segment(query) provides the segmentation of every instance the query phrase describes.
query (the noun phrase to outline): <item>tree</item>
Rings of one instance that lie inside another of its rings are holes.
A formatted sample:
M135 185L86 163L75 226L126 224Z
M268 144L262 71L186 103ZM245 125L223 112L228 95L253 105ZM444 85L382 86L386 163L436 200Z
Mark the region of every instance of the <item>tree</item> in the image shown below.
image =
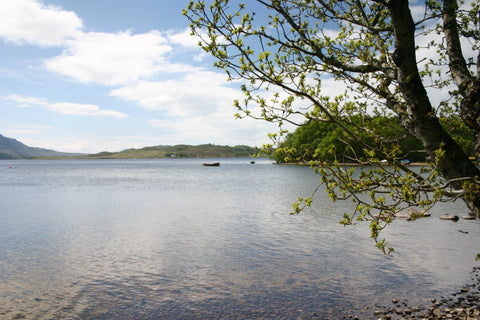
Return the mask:
M348 147L342 141L348 138L343 131L331 123L321 122L308 122L303 124L292 133L288 133L284 139L273 152L273 157L277 163L315 161L319 158L329 161L333 161L337 159L341 162L355 162L355 159L366 156L360 145L352 145ZM417 138L411 137L398 141L394 140L396 136L407 136L405 130L401 127L397 118L391 117L377 117L359 118L355 119L357 125L367 126L371 130L375 131L377 135L381 136L392 141L393 147L400 147L399 158L409 162L412 161L424 161L426 154L421 151L423 147ZM463 145L470 149L472 139L465 133L463 123L446 117L442 122L448 124L448 128L452 131L452 135L455 140L460 139ZM376 143L367 136L363 136L361 140L372 144Z
M284 125L288 123L325 122L333 124L345 134L341 142L351 151L360 145L365 156L356 155L353 160L364 166L360 173L335 161L318 158L314 165L332 200L352 198L358 203L355 212L345 215L343 222L347 224L356 220L369 220L372 234L380 249L387 251L385 240L379 240L379 232L388 224L395 213L410 207L428 209L437 202L464 199L473 215L480 216L480 110L479 1L427 0L419 5L403 0L258 0L240 4L236 1L215 0L208 4L203 1L190 2L183 14L191 21L192 34L200 37L200 45L216 59L215 66L225 70L231 80L241 80L245 99L234 101L239 117L250 117L278 123L280 127L279 133L271 135L275 142L285 135ZM399 143L410 135L418 139L431 159L430 166L419 172L401 164ZM438 118L453 115L460 117L474 137L475 157L473 162L442 125ZM357 119L366 119L371 116L396 116L407 133L387 138ZM310 196L294 206L295 213L311 203ZM342 92L334 94L326 90L333 84L342 88ZM388 162L388 166L381 165L382 158Z

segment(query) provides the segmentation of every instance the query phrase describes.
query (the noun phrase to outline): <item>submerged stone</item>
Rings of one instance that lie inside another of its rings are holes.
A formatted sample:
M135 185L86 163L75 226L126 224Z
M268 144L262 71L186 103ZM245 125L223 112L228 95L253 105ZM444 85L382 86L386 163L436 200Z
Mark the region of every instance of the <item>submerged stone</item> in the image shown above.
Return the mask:
M455 215L448 214L440 216L440 219L444 220L457 221L459 220L459 216Z

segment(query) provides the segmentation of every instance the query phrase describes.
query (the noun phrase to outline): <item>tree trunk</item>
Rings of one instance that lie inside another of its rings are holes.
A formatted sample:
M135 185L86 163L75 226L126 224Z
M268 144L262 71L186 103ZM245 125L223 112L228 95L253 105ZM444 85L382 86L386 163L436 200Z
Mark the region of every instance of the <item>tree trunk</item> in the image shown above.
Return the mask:
M477 166L480 162L480 81L478 77L480 72L480 52L477 57L477 77L473 76L468 67L465 59L463 55L457 23L457 15L458 5L456 0L443 0L443 10L442 14L447 52L449 59L449 67L462 98L460 105L460 115L466 125L474 131L475 143L475 155L477 162Z
M398 81L400 89L407 105L411 121L408 125L412 132L423 144L427 152L434 159L438 150L444 150L444 157L439 159L438 169L446 180L468 177L474 179L480 176L480 170L476 167L458 144L444 130L436 116L418 71L416 58L415 41L415 27L407 0L390 0L389 4L395 36L395 62L398 68ZM473 215L480 216L480 191L474 191L464 198ZM459 190L463 189L463 182L452 185Z

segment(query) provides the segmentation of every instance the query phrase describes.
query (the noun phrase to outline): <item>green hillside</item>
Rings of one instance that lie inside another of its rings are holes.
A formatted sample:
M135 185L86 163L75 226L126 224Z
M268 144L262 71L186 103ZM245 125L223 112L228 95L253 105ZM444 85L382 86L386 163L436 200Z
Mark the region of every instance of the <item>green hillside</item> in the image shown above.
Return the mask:
M192 145L156 146L146 147L139 149L129 149L118 152L102 152L95 154L78 154L58 152L53 150L44 149L27 146L17 140L0 135L0 159L21 159L44 158L77 158L100 159L136 159L159 158L212 158L223 157L227 158L238 157L249 157L257 153L256 149L245 145L233 146L223 146L211 144L206 144L194 146Z
M103 152L86 156L82 156L82 158L99 159L126 159L169 158L211 158L224 157L228 158L235 157L250 157L256 153L256 149L251 147L242 145L238 146L221 146L210 144L205 144L194 146L190 145L156 146L146 147L139 149L129 149L118 152Z

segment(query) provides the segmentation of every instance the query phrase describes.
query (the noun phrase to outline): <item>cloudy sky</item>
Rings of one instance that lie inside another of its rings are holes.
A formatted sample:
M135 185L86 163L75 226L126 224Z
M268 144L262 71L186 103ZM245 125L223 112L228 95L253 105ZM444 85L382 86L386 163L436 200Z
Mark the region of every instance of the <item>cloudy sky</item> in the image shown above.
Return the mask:
M95 153L164 144L195 144L212 143L222 145L244 144L258 146L268 141L267 133L276 131L275 125L247 119L235 121L232 100L243 97L237 84L227 83L225 75L212 67L213 61L196 46L197 41L189 35L188 22L181 13L189 0L0 0L0 105L1 109L0 134L17 139L28 145L68 152Z

